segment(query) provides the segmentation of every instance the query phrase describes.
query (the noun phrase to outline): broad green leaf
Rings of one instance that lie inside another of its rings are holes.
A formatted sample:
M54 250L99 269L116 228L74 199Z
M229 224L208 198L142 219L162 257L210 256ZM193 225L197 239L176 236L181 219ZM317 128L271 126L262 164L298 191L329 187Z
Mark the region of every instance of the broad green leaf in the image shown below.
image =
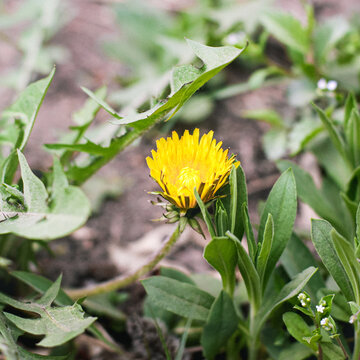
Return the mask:
M276 264L284 250L288 241L291 236L292 230L296 215L297 204L295 179L291 169L287 169L279 178L273 187L268 197L261 217L258 238L258 242L263 242L265 226L269 214L272 214L274 225L274 236L268 260L264 273L263 290L265 288L269 278Z
M310 206L318 215L332 223L338 227L336 228L342 228L343 222L336 217L331 204L326 197L322 194L321 190L317 188L310 174L291 161L285 160L281 160L277 162L277 165L281 171L285 171L286 169L291 168L295 177L297 194L302 201Z
M24 191L24 198L26 209L18 205L8 205L5 200L1 202L1 212L5 218L0 224L0 234L12 233L27 238L33 239L50 240L67 235L72 232L85 223L90 213L90 204L87 198L79 188L69 185L58 160L54 159L54 177L52 188L51 197L48 193L40 179L33 174L23 155L18 152Z
M235 243L230 239L226 237L214 237L208 244L205 248L204 253L204 257L210 265L216 269L220 273L222 280L223 284L223 288L229 291L230 296L233 293L235 285L235 270L237 263L237 249Z
M161 308L182 316L204 321L208 318L209 312L214 299L211 295L206 292L199 289L195 286L162 276L156 276L141 281L151 301Z
M263 325L268 318L275 309L281 304L295 296L304 288L307 283L315 273L317 269L313 267L309 267L300 273L296 275L293 279L282 288L278 295L274 298L268 298L262 305L260 310L256 316L256 330L260 331Z
M349 280L345 270L339 258L334 245L333 241L331 237L332 226L328 222L324 220L314 220L313 218L312 222L311 237L314 244L315 248L321 259L323 263L329 272L336 282L348 301L354 300L354 294Z
M268 217L265 226L264 232L264 236L260 244L261 244L259 255L258 255L256 263L256 268L260 278L262 282L263 280L265 272L265 271L269 257L272 246L274 235L274 224L273 219L271 214L269 212Z
M288 312L283 315L283 320L286 326L289 333L299 342L309 347L316 352L318 346L315 344L309 344L303 337L312 337L312 332L310 328L306 323L301 316L293 312Z
M229 295L224 291L222 291L211 307L209 316L202 333L201 342L206 359L212 360L219 351L227 342L237 328L239 320L235 309L233 301Z
M238 258L238 264L240 272L244 280L249 299L252 304L256 310L259 306L261 301L261 282L257 271L254 264L248 254L243 247L239 239L233 234L227 231L226 235L233 240L237 248Z
M339 346L329 342L321 342L321 344L323 352L323 359L326 360L345 360L345 356L343 352Z
M311 349L300 343L296 342L287 347L282 349L281 353L279 355L278 360L290 360L288 359L295 360L301 360L308 359L313 353Z
M286 248L283 253L280 260L284 268L288 275L292 278L302 271L311 266L315 267L317 266L317 262L309 249L303 241L293 232L292 235L288 243ZM315 273L306 286L305 290L309 293L310 297L314 300L318 299L317 293L321 288L325 288L326 286L319 272Z
M352 286L352 289L357 303L360 303L360 265L355 255L355 250L347 240L339 234L333 229L331 231L331 236L336 252L341 263Z
M74 165L68 171L69 177L79 185L85 181L100 168L107 163L126 147L157 123L168 119L176 113L181 107L197 90L240 55L244 49L239 49L231 46L219 47L209 47L193 41L188 40L188 44L197 56L203 61L204 65L201 69L192 68L191 75L189 77L189 66L182 67L174 70L171 82L172 86L171 92L167 99L159 102L152 108L143 112L121 117L121 119L114 120L114 124L130 124L125 134L112 139L111 143L107 148L104 155L92 157L87 165ZM100 100L98 104L108 110L110 108ZM92 97L95 101L98 99Z
M96 320L96 318L90 317L85 318L84 313L80 305L76 303L72 306L54 307L51 306L52 301L56 298L59 288L61 279L59 278L47 291L38 302L31 302L23 303L0 293L0 302L20 310L37 314L40 317L34 318L25 318L9 313L4 313L5 316L20 329L31 334L38 335L44 335L44 337L38 344L39 346L50 347L54 347L65 343L80 334Z
M173 279L186 283L190 284L191 285L195 285L195 282L187 275L180 271L173 268L165 267L161 267L160 271L160 275Z
M306 54L309 48L309 40L307 35L307 31L304 29L299 21L291 15L286 13L282 13L277 11L268 11L260 17L260 21L267 31L279 40L289 47L304 54Z

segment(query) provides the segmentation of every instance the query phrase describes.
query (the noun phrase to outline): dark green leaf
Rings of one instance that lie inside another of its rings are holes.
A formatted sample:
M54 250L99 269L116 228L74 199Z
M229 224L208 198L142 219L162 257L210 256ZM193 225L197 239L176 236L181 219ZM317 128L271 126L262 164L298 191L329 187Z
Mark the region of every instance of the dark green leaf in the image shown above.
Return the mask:
M265 301L256 317L256 330L259 332L263 325L272 312L274 310L280 305L286 301L290 299L299 293L305 286L310 279L315 273L317 269L313 267L309 267L300 273L282 288L278 295L274 298L269 298Z
M234 305L233 301L225 291L222 291L211 307L209 316L202 333L201 342L206 359L212 360L219 351L227 342L236 329L239 321Z
M301 316L292 312L288 312L283 315L283 320L286 326L289 333L299 342L309 347L316 352L318 346L315 344L309 344L303 337L312 337L312 332L310 328L306 323Z
M341 263L343 267L352 286L352 288L355 298L355 300L358 304L360 301L360 265L355 255L355 250L348 241L333 229L331 231L331 236L336 252Z
M247 204L248 200L246 182L245 174L240 164L237 168L233 167L231 171L229 179L230 189L230 212L229 216L231 221L231 227L230 231L236 236L240 239L242 239L244 231L242 208L243 204Z
M328 222L324 220L314 220L313 218L312 223L311 237L314 244L315 248L324 264L327 269L332 276L349 302L354 299L354 294L350 282L342 264L337 254L333 241L331 237L332 226Z
M157 305L165 309L181 316L188 317L195 319L206 321L208 317L211 306L214 300L213 296L203 291L192 285L161 276L156 276L141 281L151 301Z
M311 266L316 267L318 262L315 260L313 255L304 242L294 233L293 233L280 259L283 266L290 277L292 278L302 271ZM319 272L316 272L313 276L308 283L305 289L309 293L311 298L314 300L318 299L317 294L318 290L326 287L324 282Z
M245 283L248 296L252 305L256 310L259 306L261 301L261 282L259 276L257 272L254 264L249 256L241 244L240 240L234 235L229 232L225 233L229 238L233 240L237 248L238 258L238 264L240 272L243 278Z
M264 277L265 271L269 257L272 246L274 235L274 223L272 217L272 216L269 212L268 217L265 226L264 232L264 236L260 244L261 244L259 254L257 258L256 267L261 281L263 281Z
M245 202L242 207L242 211L244 223L245 232L247 240L248 250L249 248L249 254L253 262L255 262L256 257L257 247L251 223L250 222L247 204Z
M222 279L223 284L223 288L229 291L229 295L233 293L235 285L235 270L237 263L237 249L235 243L230 239L226 237L214 237L209 243L206 247L204 251L204 257L210 265L214 267L220 274Z
M274 225L274 236L272 245L266 268L264 274L263 289L265 288L269 278L276 264L285 248L287 243L291 236L292 230L296 215L297 202L296 195L296 188L294 176L290 168L282 174L273 187L268 197L261 217L258 238L258 242L263 242L265 226L269 214L272 214Z

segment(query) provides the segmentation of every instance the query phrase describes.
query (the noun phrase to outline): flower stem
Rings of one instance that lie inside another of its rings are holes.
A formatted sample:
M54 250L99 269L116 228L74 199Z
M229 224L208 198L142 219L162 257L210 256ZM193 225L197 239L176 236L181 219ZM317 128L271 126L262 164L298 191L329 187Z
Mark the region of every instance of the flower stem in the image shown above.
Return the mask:
M110 280L91 286L83 288L77 289L64 289L68 296L75 300L81 298L100 294L109 292L114 291L127 286L133 283L151 270L166 256L181 234L180 228L179 224L176 229L172 235L157 254L147 263L131 274L126 276L121 275L114 278Z
M347 353L346 349L344 347L342 342L339 337L336 337L336 340L342 351L345 357L345 359L349 359L349 355Z
M357 324L355 324L355 334L354 345L353 356L353 360L357 360L360 359L360 332L359 325Z

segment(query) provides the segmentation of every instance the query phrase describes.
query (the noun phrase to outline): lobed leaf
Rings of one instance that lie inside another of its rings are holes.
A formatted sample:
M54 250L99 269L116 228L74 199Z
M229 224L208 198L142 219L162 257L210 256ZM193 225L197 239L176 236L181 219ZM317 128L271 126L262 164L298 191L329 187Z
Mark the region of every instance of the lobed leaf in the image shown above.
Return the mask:
M85 223L90 213L90 203L84 194L79 188L69 185L58 160L54 159L54 178L50 198L44 185L39 178L34 175L20 150L18 153L23 183L25 208L15 204L9 204L4 193L0 208L4 218L0 223L0 234L12 233L26 238L33 239L50 240L67 235Z

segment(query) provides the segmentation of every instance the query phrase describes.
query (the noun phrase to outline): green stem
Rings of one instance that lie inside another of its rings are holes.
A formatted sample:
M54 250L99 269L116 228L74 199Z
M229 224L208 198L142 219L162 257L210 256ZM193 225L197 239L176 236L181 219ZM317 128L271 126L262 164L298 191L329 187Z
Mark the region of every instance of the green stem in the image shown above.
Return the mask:
M351 359L355 360L359 360L360 358L360 332L359 325L355 323L354 343L353 358ZM356 321L357 323L357 320Z
M73 299L77 299L109 292L114 291L132 284L155 267L169 252L181 234L180 227L179 224L176 229L170 238L165 244L162 248L153 258L153 259L141 267L135 272L129 275L125 276L121 275L110 280L96 285L79 289L69 289L65 290L68 295Z
M256 311L253 304L250 304L250 330L249 328L250 334L248 350L249 351L248 360L256 360L258 348L257 347L258 334L255 321Z

